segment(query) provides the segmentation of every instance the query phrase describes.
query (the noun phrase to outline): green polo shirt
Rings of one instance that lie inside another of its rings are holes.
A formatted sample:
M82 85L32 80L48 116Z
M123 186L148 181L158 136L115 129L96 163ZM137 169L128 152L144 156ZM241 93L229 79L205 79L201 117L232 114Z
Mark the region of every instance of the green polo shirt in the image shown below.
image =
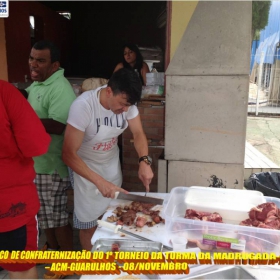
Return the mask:
M33 82L26 90L28 94L28 100L40 119L52 119L64 124L67 123L69 108L76 97L72 88L68 80L64 76L64 69L61 68L53 74L48 79L43 82ZM50 134L52 139L47 153L41 156L34 157L34 166L37 174L53 174L56 169L62 179L69 175L67 167L62 160L62 147L65 134L61 135Z

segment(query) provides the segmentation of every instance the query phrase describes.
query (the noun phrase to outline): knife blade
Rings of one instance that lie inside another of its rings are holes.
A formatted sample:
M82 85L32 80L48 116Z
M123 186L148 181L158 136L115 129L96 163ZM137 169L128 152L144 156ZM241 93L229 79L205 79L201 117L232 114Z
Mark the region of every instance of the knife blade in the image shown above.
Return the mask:
M119 192L116 192L115 197L117 199L121 199L135 201L139 202L148 203L159 205L162 205L164 200L163 199L151 197L138 195L132 194L127 194Z
M146 241L153 241L155 240L148 239L139 235L133 233L129 231L123 229L123 226L119 225L115 225L102 220L97 220L98 225L112 230L116 233L121 232L125 234L129 235L141 240ZM165 245L163 245L163 248L170 251L173 251L173 248Z
M121 199L125 200L134 201L140 202L153 204L158 205L162 205L164 200L159 198L151 197L144 196L131 194L127 194L119 192L115 192L115 199ZM100 192L97 188L96 190L96 194L100 194Z

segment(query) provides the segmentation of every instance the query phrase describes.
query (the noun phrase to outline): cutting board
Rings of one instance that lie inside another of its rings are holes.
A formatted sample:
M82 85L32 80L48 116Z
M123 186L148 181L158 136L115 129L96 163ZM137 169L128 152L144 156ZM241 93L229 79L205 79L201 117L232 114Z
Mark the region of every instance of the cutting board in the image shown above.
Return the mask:
M140 235L151 240L160 242L165 245L172 247L169 236L166 233L165 224L161 223L155 225L152 227L145 226L141 228L134 226L136 225L128 226L124 226L123 228L135 234ZM97 239L104 238L114 238L118 239L122 238L127 239L136 239L136 238L126 235L122 233L115 233L111 230L102 227L98 227L91 240L91 243L94 244ZM112 200L107 210L103 216L102 220L106 221L107 217L114 215L113 211L119 206L124 207L122 206L128 205L132 202L124 200ZM154 197L162 198L164 199L167 194L159 193L150 193L149 196ZM160 216L163 218L162 212L164 205L158 205L152 210L160 210ZM137 215L145 216L145 215L138 213ZM139 192L135 194L140 194Z

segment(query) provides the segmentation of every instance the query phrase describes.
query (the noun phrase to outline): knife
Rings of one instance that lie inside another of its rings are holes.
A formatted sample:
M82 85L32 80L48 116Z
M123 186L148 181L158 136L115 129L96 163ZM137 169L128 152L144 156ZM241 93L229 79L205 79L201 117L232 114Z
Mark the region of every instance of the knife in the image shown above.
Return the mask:
M146 203L149 203L157 205L162 205L164 200L159 198L150 197L138 195L131 194L127 194L120 192L115 192L115 199L120 199L134 201ZM99 194L100 192L97 188L96 190L96 194Z
M98 225L112 230L116 233L121 232L125 234L129 235L141 240L146 241L153 241L155 240L148 239L139 235L133 233L129 231L123 229L123 226L119 225L115 225L102 220L97 220ZM165 245L163 245L163 248L170 251L173 251L173 248Z

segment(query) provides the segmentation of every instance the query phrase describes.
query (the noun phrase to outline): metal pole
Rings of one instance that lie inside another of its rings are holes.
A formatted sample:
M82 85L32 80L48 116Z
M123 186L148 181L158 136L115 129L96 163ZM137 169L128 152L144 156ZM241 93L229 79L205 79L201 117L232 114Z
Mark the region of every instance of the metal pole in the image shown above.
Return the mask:
M273 91L272 93L274 80L276 65L276 60L275 63L271 65L270 79L269 82L268 97L268 103L269 105L273 103L271 101L273 98Z
M262 52L261 55L259 68L258 77L257 95L256 98L256 113L255 111L256 116L258 115L259 99L259 91L261 87L262 73L263 64L264 58L264 52Z

